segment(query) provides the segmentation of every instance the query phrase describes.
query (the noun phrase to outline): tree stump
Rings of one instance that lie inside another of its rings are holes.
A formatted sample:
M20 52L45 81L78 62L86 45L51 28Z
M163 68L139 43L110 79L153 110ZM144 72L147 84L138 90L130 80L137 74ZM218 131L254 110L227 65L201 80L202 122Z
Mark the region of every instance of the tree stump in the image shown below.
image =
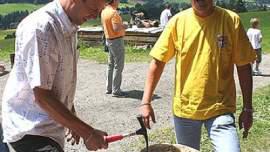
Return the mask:
M184 145L176 144L157 144L149 146L149 148L148 152L200 152L197 150ZM141 151L142 152L146 152L146 148Z

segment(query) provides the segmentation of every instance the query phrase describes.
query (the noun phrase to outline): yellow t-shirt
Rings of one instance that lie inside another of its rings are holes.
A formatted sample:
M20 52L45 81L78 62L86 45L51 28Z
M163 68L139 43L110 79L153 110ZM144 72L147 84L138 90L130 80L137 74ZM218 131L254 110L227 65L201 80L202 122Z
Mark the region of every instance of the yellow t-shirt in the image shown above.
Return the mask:
M174 94L173 111L176 116L197 120L203 120L222 114L229 112L235 112L236 108L236 92L233 74L234 70L234 64L239 65L245 65L255 60L256 56L247 37L238 15L231 11L216 7L215 6L215 11L209 16L205 18L201 18L195 15L192 8L177 14L171 19L153 48L150 53L151 56L163 62L168 62L171 58L176 57L175 90Z
M125 30L117 31L117 32L113 30L113 24L122 24L122 19L120 15L119 14L116 9L109 5L105 7L101 14L101 20L103 27L105 35L106 38L109 39L120 37L125 35Z

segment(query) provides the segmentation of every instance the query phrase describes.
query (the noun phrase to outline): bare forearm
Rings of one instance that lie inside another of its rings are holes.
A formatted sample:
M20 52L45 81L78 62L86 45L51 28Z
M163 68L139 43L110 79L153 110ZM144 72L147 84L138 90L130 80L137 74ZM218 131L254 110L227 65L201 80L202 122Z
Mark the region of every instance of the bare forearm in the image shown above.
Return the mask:
M238 67L237 68L239 80L242 93L243 99L243 107L245 108L252 109L252 95L253 85L253 81L251 71L251 65L249 64L246 65Z
M113 30L116 32L118 32L126 29L128 27L124 24L119 24L121 23L117 24L113 24Z
M47 112L49 116L57 122L70 129L77 133L80 136L84 138L86 138L90 135L88 134L93 131L93 128L88 125L81 120L75 115L74 116L73 112L68 110L65 105L63 105L59 100L58 101L50 91L38 88L35 88L34 91L35 97L37 102L41 108Z
M144 89L144 93L142 103L149 103L151 102L153 93L159 80L164 69L165 63L163 62L161 62L155 59L154 58L151 62L147 76Z

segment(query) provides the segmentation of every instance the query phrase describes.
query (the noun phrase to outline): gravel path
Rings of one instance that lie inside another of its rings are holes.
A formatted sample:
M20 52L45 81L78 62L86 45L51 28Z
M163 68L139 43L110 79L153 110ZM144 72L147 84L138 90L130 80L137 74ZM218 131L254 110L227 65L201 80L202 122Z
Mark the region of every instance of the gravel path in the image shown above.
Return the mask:
M115 98L110 95L105 95L105 79L106 65L100 64L85 60L80 60L78 66L78 82L75 103L76 109L79 117L96 128L107 131L110 134L132 132L136 130L140 127L136 117L138 110L137 106L140 104L140 100L142 96L144 83L149 63L126 63L123 75L123 80L122 89L128 92L129 97L125 98ZM174 63L172 60L166 67L161 79L155 92L154 101L153 105L156 113L157 123L153 126L153 130L158 129L156 128L167 126L172 124L171 115L171 93L173 89L173 83ZM263 55L263 62L261 68L264 76L258 76L254 77L254 89L262 87L270 84L270 55ZM105 152L122 152L121 148L134 141L138 137L134 137L110 144L109 149ZM67 144L66 145L65 151L69 152L73 152L77 151L82 152L87 152L86 148L81 144L74 146ZM3 90L9 74L0 77L0 97L2 97ZM237 93L240 94L238 82L237 83Z

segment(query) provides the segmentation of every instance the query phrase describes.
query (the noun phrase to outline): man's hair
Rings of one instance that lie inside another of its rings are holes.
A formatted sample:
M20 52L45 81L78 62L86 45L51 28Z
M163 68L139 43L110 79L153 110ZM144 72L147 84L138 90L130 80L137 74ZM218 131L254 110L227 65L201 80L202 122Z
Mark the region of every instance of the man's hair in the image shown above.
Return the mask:
M251 18L250 21L251 27L255 28L256 27L258 26L259 22L258 18Z

